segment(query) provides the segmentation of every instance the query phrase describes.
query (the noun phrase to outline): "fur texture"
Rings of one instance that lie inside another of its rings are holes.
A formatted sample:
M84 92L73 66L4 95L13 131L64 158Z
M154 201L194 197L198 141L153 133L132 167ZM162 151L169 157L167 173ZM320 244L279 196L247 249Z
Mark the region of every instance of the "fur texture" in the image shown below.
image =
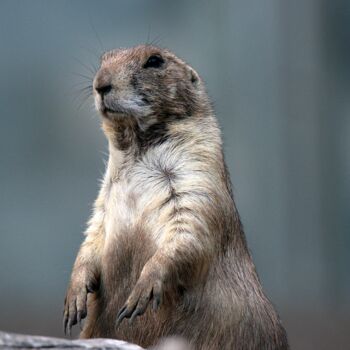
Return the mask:
M202 81L195 71L169 51L146 45L128 49L114 50L103 55L100 68L94 80L95 105L102 115L102 125L109 142L109 160L103 183L86 234L86 238L77 256L65 302L65 328L69 329L87 315L81 338L106 337L122 339L147 347L156 344L161 337L176 336L186 338L195 350L240 349L288 349L286 334L274 309L264 294L247 247L241 223L233 199L229 175L224 161L220 132ZM134 323L130 324L124 318L128 318Z

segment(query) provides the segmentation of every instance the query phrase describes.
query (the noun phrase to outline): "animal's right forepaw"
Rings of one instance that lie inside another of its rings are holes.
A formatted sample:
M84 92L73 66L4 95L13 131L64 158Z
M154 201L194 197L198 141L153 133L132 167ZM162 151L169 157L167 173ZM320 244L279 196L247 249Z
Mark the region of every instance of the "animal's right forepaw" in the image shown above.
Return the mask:
M64 306L63 329L65 334L70 336L71 332L72 326L78 323L81 329L81 322L87 315L87 295L88 291L85 285L79 288L70 286L68 289L65 300Z

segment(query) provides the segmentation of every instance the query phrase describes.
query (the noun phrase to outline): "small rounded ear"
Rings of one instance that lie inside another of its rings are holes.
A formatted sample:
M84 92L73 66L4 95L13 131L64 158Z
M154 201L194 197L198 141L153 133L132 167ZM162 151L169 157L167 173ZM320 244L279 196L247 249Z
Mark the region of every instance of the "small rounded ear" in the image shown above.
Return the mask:
M199 76L195 70L191 68L189 68L190 78L192 84L196 86L198 83L200 79L199 80Z

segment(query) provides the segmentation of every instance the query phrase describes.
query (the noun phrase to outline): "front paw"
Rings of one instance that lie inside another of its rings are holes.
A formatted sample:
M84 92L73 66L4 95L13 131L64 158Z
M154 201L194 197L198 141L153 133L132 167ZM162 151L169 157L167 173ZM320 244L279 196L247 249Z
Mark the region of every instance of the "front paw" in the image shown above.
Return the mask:
M65 300L64 311L63 326L65 334L71 335L71 329L73 325L79 323L81 329L81 320L85 318L87 314L87 297L88 289L86 284L71 284L68 289Z
M116 326L117 328L124 318L130 318L129 323L131 324L137 316L141 315L146 311L148 304L152 301L154 311L158 310L162 302L163 296L163 283L161 278L156 274L151 274L149 275L141 276L131 293L127 301L117 314Z

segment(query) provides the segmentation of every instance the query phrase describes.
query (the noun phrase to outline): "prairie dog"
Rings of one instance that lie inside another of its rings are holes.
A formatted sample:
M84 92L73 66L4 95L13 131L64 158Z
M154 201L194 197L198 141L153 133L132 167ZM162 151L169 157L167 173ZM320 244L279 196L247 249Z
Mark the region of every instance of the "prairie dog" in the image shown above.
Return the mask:
M223 156L221 135L202 80L193 68L167 50L146 44L132 48L113 50L102 55L100 68L93 81L95 104L102 117L102 126L109 143L109 159L103 182L86 233L86 237L77 256L65 300L64 326L69 332L72 326L86 317L81 338L107 337L125 340L147 347L155 345L163 336L178 336L187 340L195 350L242 349L288 349L286 333L273 307L264 294L248 249L239 216L233 198L230 180Z

